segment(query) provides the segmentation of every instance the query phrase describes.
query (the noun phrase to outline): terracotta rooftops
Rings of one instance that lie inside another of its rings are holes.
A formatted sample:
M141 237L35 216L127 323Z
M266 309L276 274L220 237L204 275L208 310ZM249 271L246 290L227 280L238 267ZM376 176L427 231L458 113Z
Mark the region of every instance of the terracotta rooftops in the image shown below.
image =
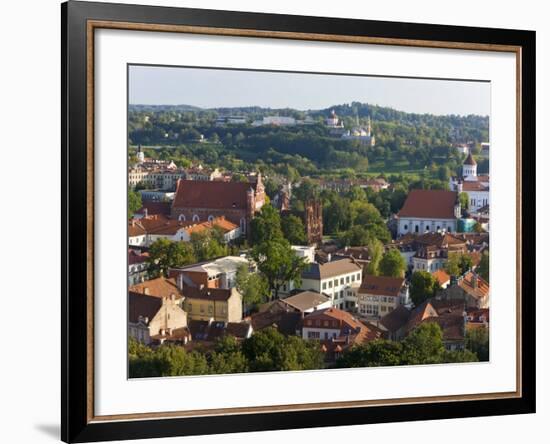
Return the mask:
M440 286L450 282L450 275L443 269L439 269L432 273L432 276L436 279Z
M356 263L351 259L341 259L323 264L311 263L302 273L302 279L324 279L349 273L357 272L362 270L362 267Z
M156 297L138 293L130 292L128 302L128 322L137 323L140 319L147 323L153 318L162 306L162 299Z
M478 275L472 272L468 272L462 278L458 280L458 285L465 291L472 296L477 299L483 298L489 294L489 290L490 288L488 283Z
M129 292L141 294L158 298L164 298L162 297L170 298L173 294L176 299L181 298L181 293L177 287L175 279L169 279L162 277L150 280L134 285L129 288Z
M401 289L405 281L404 278L397 278L382 276L365 275L358 291L358 293L365 293L374 295L391 296L398 297L400 294Z
M172 207L175 208L194 208L225 209L230 208L243 209L247 209L247 194L250 189L256 190L256 183L209 181L179 180L177 186L176 193Z
M146 201L144 201L142 207L135 213L138 214L157 215L159 214L167 216L171 213L170 212L171 202Z
M445 219L455 219L454 207L457 201L457 193L453 191L437 190L417 190L410 191L402 208L397 215L400 217L424 218Z

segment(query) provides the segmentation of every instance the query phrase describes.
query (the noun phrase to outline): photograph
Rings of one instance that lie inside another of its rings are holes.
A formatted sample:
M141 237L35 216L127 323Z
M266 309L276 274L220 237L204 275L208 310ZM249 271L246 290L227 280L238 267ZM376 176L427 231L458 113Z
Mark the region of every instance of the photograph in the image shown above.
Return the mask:
M130 379L293 371L335 371L353 368L428 365L485 365L490 362L490 229L491 81L485 80L364 75L342 72L306 72L128 63L127 72L127 294L109 295L127 301L127 375Z

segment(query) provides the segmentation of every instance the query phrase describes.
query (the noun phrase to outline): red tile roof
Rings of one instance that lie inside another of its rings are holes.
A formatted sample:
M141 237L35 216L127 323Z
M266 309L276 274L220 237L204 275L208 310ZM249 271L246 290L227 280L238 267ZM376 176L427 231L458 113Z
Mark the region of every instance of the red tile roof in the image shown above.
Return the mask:
M161 214L162 215L168 216L170 213L171 202L163 202L147 201L143 202L143 206L135 213L140 214L145 214L145 210L147 210L147 214L148 216Z
M358 291L358 293L363 293L386 296L400 296L400 291L404 283L404 278L398 278L382 276L365 275Z
M150 280L134 285L129 288L129 292L143 294L158 298L168 297L169 299L173 294L177 299L182 296L176 284L176 279L160 277L155 279Z
M243 209L247 209L247 193L251 188L256 189L256 183L231 182L211 181L179 180L174 201L172 205L173 208L194 208L225 209L230 208Z
M490 288L488 283L478 275L472 272L467 272L462 279L459 279L458 284L461 288L473 297L477 299L481 299L489 294L489 290Z
M411 190L408 195L406 200L402 208L397 215L400 217L412 217L442 219L455 219L454 209L457 198L457 193L453 191L437 190Z
M432 275L438 282L441 286L445 284L450 282L450 274L446 273L444 269L440 269L432 273Z

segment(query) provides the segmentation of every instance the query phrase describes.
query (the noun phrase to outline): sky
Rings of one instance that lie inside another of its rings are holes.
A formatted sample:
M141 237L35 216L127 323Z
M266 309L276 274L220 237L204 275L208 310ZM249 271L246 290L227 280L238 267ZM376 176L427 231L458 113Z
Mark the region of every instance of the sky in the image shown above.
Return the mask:
M486 82L405 78L377 77L322 74L250 71L200 68L149 66L133 66L129 70L129 104L171 105L184 104L205 108L255 106L274 108L292 108L300 110L314 110L355 101L394 108L401 111L418 113L471 115L490 115L490 84Z

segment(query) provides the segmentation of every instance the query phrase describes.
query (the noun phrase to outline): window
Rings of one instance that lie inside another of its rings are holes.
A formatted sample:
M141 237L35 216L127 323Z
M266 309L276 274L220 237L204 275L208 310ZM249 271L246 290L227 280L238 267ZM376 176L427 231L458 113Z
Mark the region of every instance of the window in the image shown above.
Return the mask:
M417 225L415 225L415 233L418 233L419 231L419 226Z
M353 282L355 282L355 275L352 275L351 280Z
M208 221L211 222L214 220L214 216L213 215L209 215L208 217Z
M326 290L327 286L327 283L325 282L323 282L322 287L323 290Z
M340 298L343 298L344 296L344 292L342 289L340 292Z
M344 278L341 278L340 281L340 285L343 285L344 283Z
M329 288L332 288L332 281L329 281Z
M405 229L403 230L408 230L408 226L406 223L403 228Z
M350 281L350 276L347 276L346 279L346 283L348 283L349 285Z
M180 214L178 217L178 221L186 221L185 215L184 214Z
M198 215L196 214L194 215L193 216L192 221L194 222L198 222L200 220Z
M315 331L309 331L308 334L308 339L319 339L320 337L320 333Z
M204 313L205 309L204 310L204 305L201 304L200 307L200 312L203 313Z
M212 314L213 310L213 308L214 307L210 306L208 308L208 313L211 314Z
M334 282L334 287L338 286L338 279L335 279Z
M359 282L360 278L361 280L360 273L357 273L357 279Z

